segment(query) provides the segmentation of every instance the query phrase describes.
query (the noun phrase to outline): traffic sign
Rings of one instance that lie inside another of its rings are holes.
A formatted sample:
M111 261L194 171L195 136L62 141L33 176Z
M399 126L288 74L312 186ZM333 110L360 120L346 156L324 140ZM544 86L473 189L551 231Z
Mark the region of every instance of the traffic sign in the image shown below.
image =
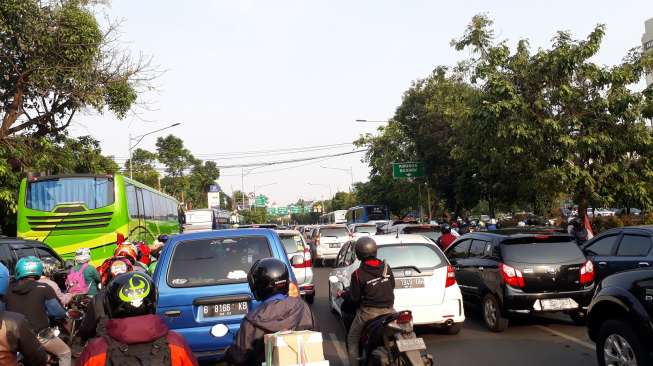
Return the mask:
M268 198L262 195L260 195L255 198L255 206L258 207L265 207L268 202Z
M310 206L304 206L304 213L311 213L312 211L312 207Z
M277 208L273 207L268 207L267 210L268 215L272 216L276 216L277 214Z
M392 163L393 178L417 178L425 176L425 170L423 162L406 162L404 163Z
M294 214L300 214L302 211L302 207L300 206L291 206L291 213Z
M288 208L286 207L281 207L277 208L277 213L280 215L287 215L288 213Z

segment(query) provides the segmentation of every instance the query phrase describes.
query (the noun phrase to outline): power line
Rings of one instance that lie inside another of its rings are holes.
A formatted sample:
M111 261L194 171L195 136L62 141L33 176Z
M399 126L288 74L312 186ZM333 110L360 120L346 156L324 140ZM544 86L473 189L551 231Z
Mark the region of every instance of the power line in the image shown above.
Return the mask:
M353 144L351 141L347 143L341 143L325 145L319 145L287 148L260 150L256 150L237 152L210 153L202 154L194 154L194 156L203 160L228 160L238 158L244 158L261 156L280 155L284 155L292 153L309 152L323 150L336 149L345 146L349 146ZM113 157L114 160L128 160L128 157Z

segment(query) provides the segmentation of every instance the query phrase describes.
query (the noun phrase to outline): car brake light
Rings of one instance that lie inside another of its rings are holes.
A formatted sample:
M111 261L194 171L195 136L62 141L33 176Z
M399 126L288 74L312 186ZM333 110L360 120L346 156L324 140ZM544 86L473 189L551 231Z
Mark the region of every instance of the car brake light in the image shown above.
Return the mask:
M312 263L310 251L306 247L303 254L304 262L300 264L293 264L292 266L295 268L308 268L312 267Z
M294 281L291 281L289 285L289 287L288 296L293 297L299 297L300 295L299 287L297 285Z
M447 288L456 284L456 281L454 267L450 265L448 266L447 267L447 273L446 277L445 288Z
M396 320L396 323L399 324L405 324L411 322L413 318L412 317L412 313L409 311L403 311L401 312L400 312Z
M581 284L585 284L590 283L594 281L595 275L593 264L592 262L588 260L581 268L580 271L580 282Z
M501 263L500 266L500 270L504 279L505 283L513 287L519 288L523 288L525 286L525 282L521 271L505 264Z

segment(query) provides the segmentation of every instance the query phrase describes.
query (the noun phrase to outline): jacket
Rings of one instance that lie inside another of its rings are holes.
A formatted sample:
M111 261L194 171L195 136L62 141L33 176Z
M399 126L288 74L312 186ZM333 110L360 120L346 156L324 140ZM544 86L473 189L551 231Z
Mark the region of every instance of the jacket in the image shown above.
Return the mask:
M17 362L16 354L19 352L23 355L22 363L26 366L37 366L44 365L47 361L48 357L46 351L42 348L41 344L31 330L28 323L23 315L11 312L0 312L0 366L15 366Z
M56 296L60 302L64 307L66 307L73 297L73 295L69 293L63 293L57 284L52 280L47 277L43 276L38 280L38 282L46 284L52 288L55 293Z
M5 298L6 302L7 310L23 314L28 321L32 330L37 333L50 326L49 317L60 319L65 317L66 311L59 302L52 288L46 284L41 283L29 278L24 278L17 281L12 282Z
M248 313L241 322L240 329L232 346L229 347L226 353L226 362L237 365L259 365L265 361L264 335L286 330L316 330L317 325L310 307L299 297L284 297L274 297L265 301L257 308Z
M350 283L350 289L345 295L345 301L350 302L361 307L386 308L392 308L394 304L394 294L395 282L393 273L389 266L383 261L374 258L362 261L359 267L352 273Z
M444 234L438 238L437 242L440 247L443 251L447 249L457 238L454 234L450 233L446 233Z
M120 319L112 319L107 321L106 326L107 335L117 341L128 345L133 344L151 343L162 337L166 337L169 345L171 360L171 365L178 366L197 366L197 362L185 340L179 334L169 330L163 321L156 315L146 315ZM88 343L80 357L75 364L78 366L105 366L106 360L108 345L106 340L102 337L98 337Z

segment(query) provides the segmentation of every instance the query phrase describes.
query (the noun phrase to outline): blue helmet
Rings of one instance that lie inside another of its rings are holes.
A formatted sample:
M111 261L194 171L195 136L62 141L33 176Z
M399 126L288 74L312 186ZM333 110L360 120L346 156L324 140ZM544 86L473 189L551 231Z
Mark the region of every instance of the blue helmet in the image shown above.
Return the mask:
M10 279L10 275L8 270L6 266L2 263L0 263L0 296L4 296L6 293L9 283Z
M44 266L42 261L38 258L34 256L28 256L19 259L16 265L16 269L15 278L18 280L27 277L40 277L43 273Z

